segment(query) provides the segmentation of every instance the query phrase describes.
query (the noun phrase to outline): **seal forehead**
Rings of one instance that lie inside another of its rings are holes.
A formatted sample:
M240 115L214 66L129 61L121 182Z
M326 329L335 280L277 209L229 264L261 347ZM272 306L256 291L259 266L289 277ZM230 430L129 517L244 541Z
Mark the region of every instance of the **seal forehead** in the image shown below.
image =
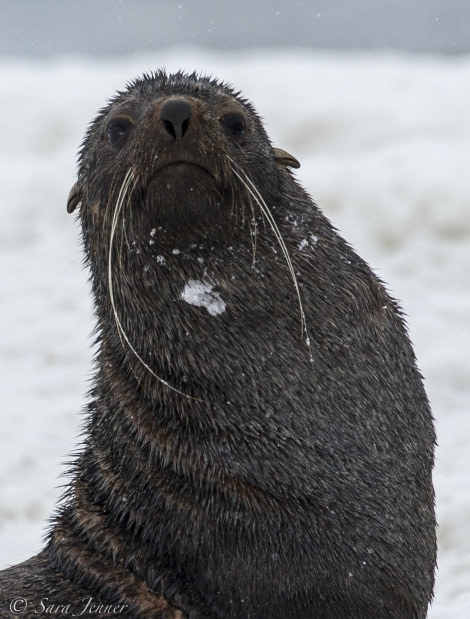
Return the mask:
M215 92L222 91L229 95L234 96L233 90L228 86L221 82L206 76L201 76L195 73L189 74L179 72L172 74L167 74L161 70L150 74L145 74L128 83L126 90L123 94L133 95L141 97L150 97L152 98L171 95L184 95L202 98L213 96Z
M145 74L128 83L125 91L119 92L111 102L115 103L125 99L137 97L149 100L169 96L187 96L206 101L214 101L214 97L223 96L236 100L250 111L254 112L253 106L230 86L216 79L194 73L189 74L182 72L171 74L161 71L157 71L150 74Z

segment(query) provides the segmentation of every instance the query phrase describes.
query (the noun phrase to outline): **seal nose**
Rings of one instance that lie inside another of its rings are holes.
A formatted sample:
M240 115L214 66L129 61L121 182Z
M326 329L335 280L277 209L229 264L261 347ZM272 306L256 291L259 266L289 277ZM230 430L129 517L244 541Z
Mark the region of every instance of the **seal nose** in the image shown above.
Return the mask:
M176 140L177 138L181 139L184 135L189 127L192 115L192 105L187 99L183 98L173 97L164 102L160 109L160 118L166 131Z

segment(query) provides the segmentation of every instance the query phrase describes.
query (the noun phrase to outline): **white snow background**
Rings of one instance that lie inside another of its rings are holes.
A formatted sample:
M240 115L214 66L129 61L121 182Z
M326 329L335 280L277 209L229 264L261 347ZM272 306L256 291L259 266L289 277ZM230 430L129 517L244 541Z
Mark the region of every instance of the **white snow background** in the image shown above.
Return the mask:
M470 618L470 57L450 57L293 51L238 52L228 53L178 48L151 55L109 59L64 58L46 61L0 61L0 326L0 569L29 557L40 549L45 524L64 483L65 463L79 443L79 425L91 373L91 307L87 274L82 267L78 225L66 211L66 199L75 177L76 153L88 123L110 95L139 73L161 67L209 72L240 88L260 112L274 144L291 152L303 165L296 175L347 240L368 261L403 305L436 419L439 443L435 473L439 527L439 564L434 602L429 615L433 619Z

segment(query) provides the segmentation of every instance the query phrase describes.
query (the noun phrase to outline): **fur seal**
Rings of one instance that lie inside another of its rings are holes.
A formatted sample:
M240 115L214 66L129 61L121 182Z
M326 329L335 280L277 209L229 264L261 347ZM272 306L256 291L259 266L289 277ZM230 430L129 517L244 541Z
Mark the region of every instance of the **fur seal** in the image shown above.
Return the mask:
M435 437L431 412L400 309L368 266L339 235L289 170L299 165L294 156L273 147L253 106L226 84L200 75L158 72L140 77L114 96L89 127L79 155L78 179L69 196L68 212L78 209L96 309L98 353L82 448L73 465L69 487L52 520L45 547L39 555L0 574L2 617L10 616L12 600L27 600L24 616L36 616L42 605L63 606L78 614L89 603L100 605L99 616L241 619L425 617L433 592L436 546L432 473Z

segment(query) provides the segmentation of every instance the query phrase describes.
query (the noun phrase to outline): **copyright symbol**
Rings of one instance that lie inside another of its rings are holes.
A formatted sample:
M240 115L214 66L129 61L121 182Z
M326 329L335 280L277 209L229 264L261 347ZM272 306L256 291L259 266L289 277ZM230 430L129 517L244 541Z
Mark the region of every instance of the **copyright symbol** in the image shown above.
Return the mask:
M10 609L11 613L15 615L19 615L25 612L27 608L28 604L27 600L24 598L20 597L11 601L10 605Z

